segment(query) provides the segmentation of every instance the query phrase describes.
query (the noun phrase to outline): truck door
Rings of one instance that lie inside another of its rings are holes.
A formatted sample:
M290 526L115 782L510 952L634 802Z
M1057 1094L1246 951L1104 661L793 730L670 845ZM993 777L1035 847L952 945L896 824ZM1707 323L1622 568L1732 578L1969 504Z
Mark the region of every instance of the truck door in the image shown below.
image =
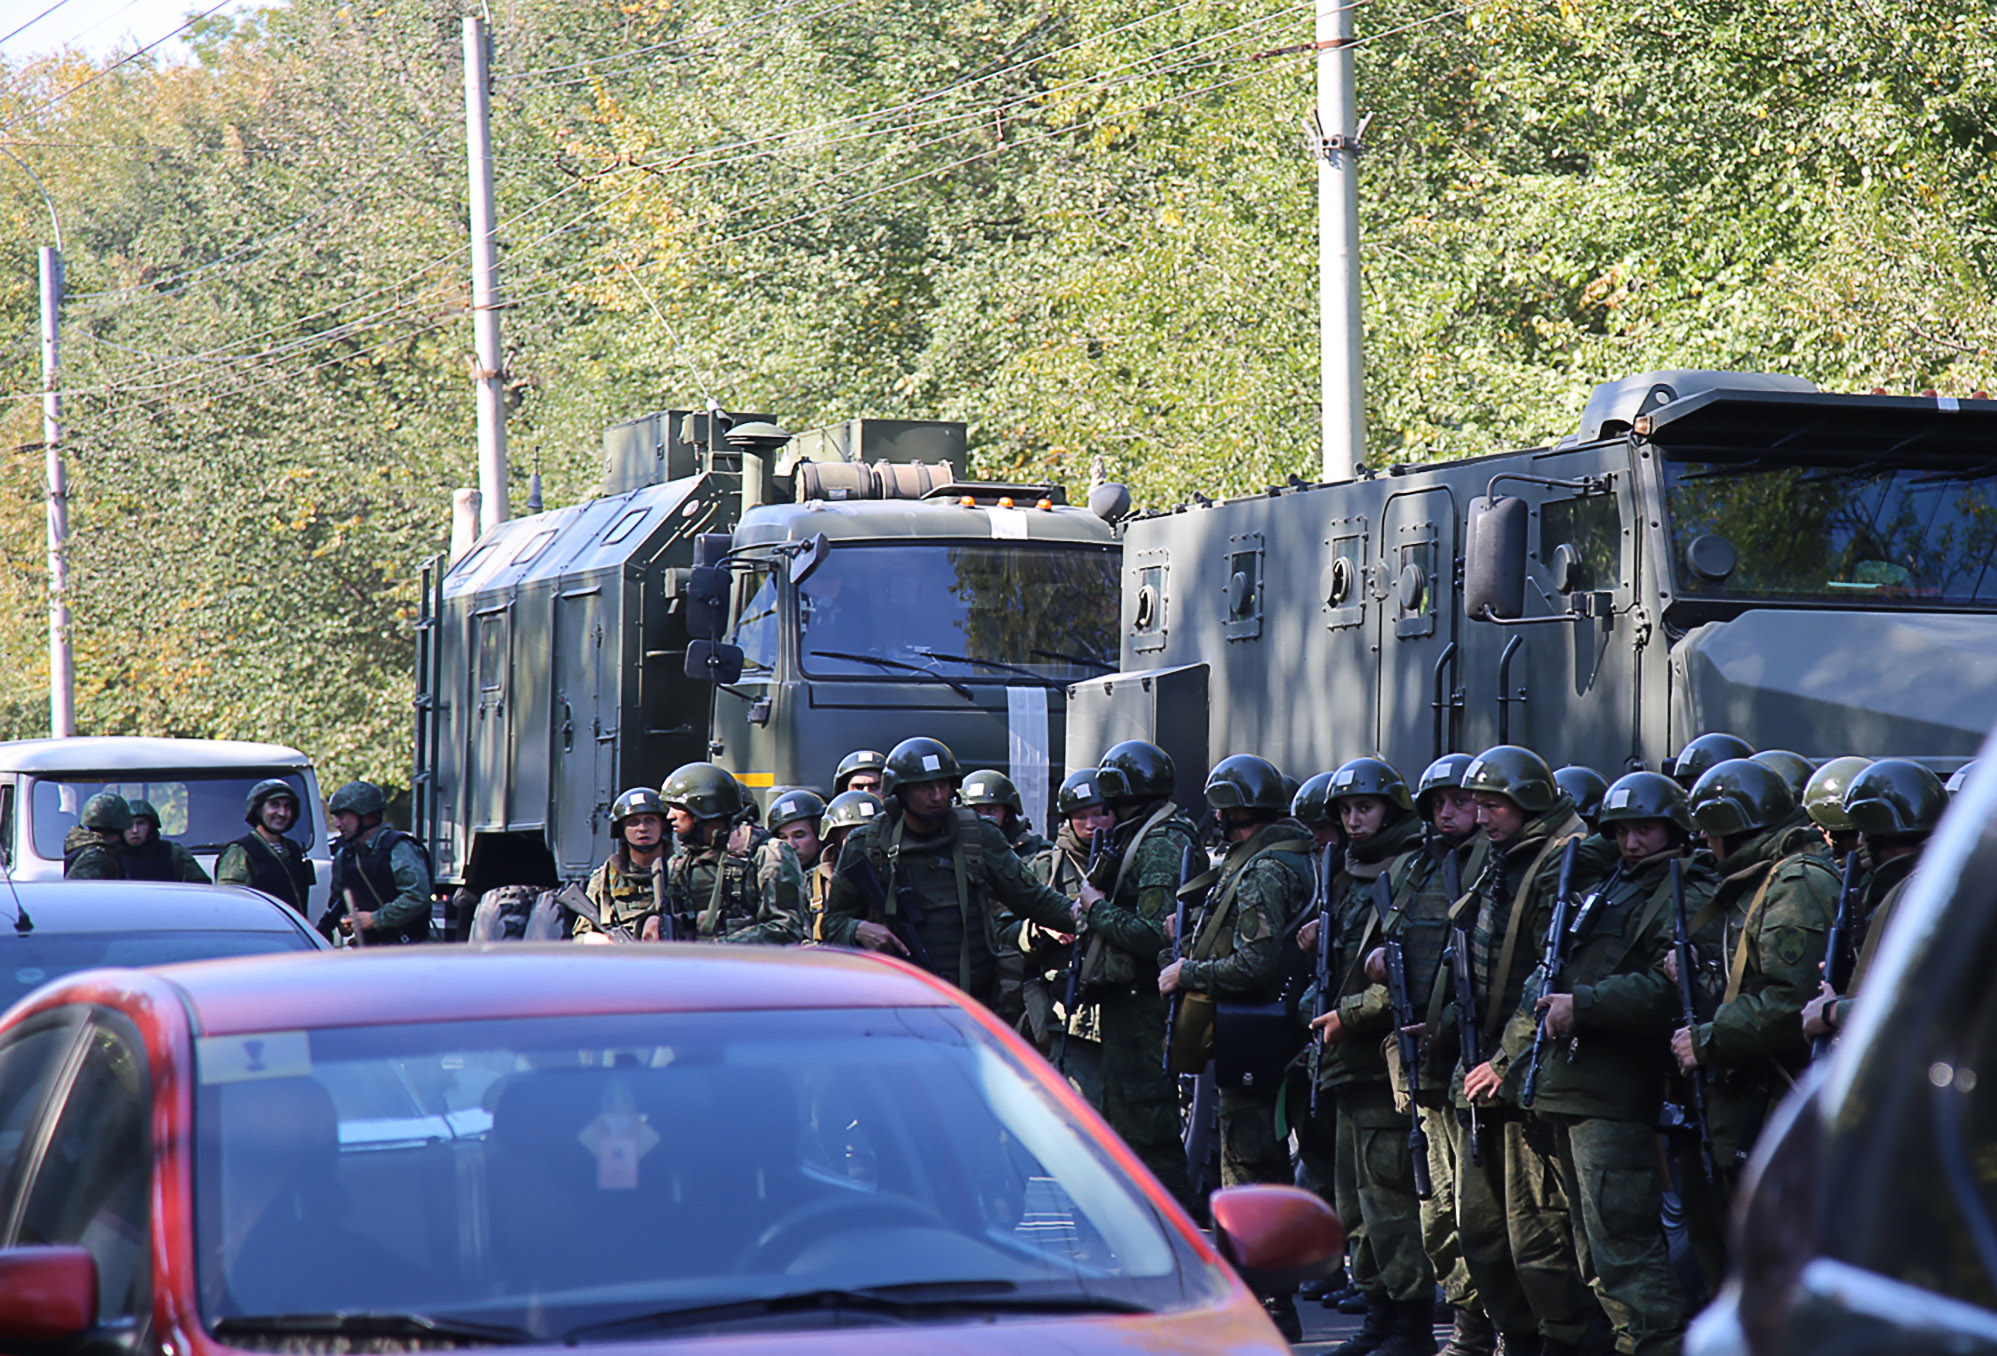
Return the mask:
M615 794L615 754L618 729L617 691L605 666L605 598L600 584L566 590L556 598L554 745L549 793L553 800L548 819L559 841L550 843L564 878L587 874L596 864L598 830L606 825Z
M469 676L472 689L467 704L474 712L467 733L462 800L468 825L474 829L504 829L508 770L511 765L509 694L511 665L512 605L505 602L480 611L472 616L474 660Z
M1458 612L1455 579L1457 505L1450 485L1436 484L1397 491L1388 499L1381 518L1373 593L1380 600L1374 621L1378 666L1374 748L1412 782L1432 759L1453 749L1458 735L1455 631Z

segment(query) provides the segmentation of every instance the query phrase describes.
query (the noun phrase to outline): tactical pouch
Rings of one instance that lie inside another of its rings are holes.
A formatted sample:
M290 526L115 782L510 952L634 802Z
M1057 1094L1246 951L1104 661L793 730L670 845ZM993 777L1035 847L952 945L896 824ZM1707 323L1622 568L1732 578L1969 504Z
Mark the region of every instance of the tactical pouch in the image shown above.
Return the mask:
M1286 1003L1279 1000L1271 1003L1217 1003L1214 1008L1212 1046L1217 1085L1223 1088L1271 1093L1280 1085L1284 1071L1303 1044Z
M1169 1038L1169 1064L1171 1072L1178 1074L1197 1074L1202 1072L1213 1056L1215 1042L1215 1002L1209 995L1197 993L1181 993L1175 1024Z
M1100 934L1091 934L1081 962L1082 967L1078 982L1082 993L1096 995L1118 995L1130 993L1137 979L1135 958L1120 948L1110 946Z

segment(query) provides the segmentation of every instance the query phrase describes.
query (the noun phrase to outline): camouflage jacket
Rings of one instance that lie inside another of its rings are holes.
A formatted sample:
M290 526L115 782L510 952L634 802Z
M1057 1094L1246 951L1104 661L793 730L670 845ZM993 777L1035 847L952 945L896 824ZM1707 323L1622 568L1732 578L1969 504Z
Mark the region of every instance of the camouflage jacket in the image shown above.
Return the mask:
M1180 981L1181 988L1223 1000L1265 1002L1275 999L1280 982L1282 944L1306 909L1312 896L1310 856L1313 846L1309 833L1299 822L1285 818L1265 826L1228 849L1195 924L1190 923Z
M668 862L666 891L670 908L681 919L680 936L692 940L783 945L802 942L806 935L804 874L790 845L757 825L737 823L723 839L704 847L688 847Z
M656 871L664 866L663 852L656 860L653 868L635 869L625 848L620 847L589 877L584 893L597 910L600 918L608 925L622 925L635 938L641 937L644 919L660 910L654 882ZM582 936L599 930L588 918L577 915L573 929L574 936Z
M1358 1082L1385 1082L1389 1073L1382 1040L1393 1031L1388 987L1370 982L1363 971L1366 955L1392 937L1406 937L1408 906L1416 900L1410 885L1419 857L1421 821L1409 813L1367 842L1349 847L1333 916L1334 935L1319 942L1330 945L1329 970L1334 991L1329 1009L1337 1011L1346 1039L1326 1049L1320 1057L1320 1084L1326 1087ZM1381 914L1377 879L1387 879L1388 912ZM1442 907L1440 899L1427 900Z
M63 845L65 879L125 879L126 875L123 864L122 839L108 840L97 831L78 825L68 832Z
M1657 1114L1665 1078L1670 1074L1669 1038L1680 1017L1678 989L1661 968L1676 936L1667 852L1633 865L1620 864L1608 881L1581 894L1582 913L1571 929L1566 961L1551 989L1573 995L1573 1038L1545 1041L1534 1110L1651 1123ZM1710 901L1719 881L1710 869L1684 861L1682 867L1688 919Z
M1692 1046L1700 1063L1721 1068L1749 1068L1769 1059L1793 1073L1806 1063L1809 1051L1799 1021L1803 1005L1818 992L1821 966L1840 882L1827 857L1814 852L1779 854L1787 828L1782 825L1753 837L1718 865L1724 875L1714 899L1726 919L1728 984L1714 1018L1692 1029Z
M1848 994L1841 997L1833 1018L1834 1029L1841 1028L1849 1014L1850 1006L1874 960L1895 908L1905 892L1919 859L1919 852L1889 860L1873 869L1866 884L1864 898L1866 904L1864 934L1851 974Z
M1088 928L1121 955L1121 967L1113 959L1104 968L1112 975L1125 970L1139 993L1156 991L1157 956L1170 948L1165 922L1174 915L1185 848L1198 848L1198 835L1192 821L1174 805L1154 804L1113 831L1112 840L1119 848L1099 865L1097 887L1110 895L1090 909ZM1157 815L1148 832L1142 830Z

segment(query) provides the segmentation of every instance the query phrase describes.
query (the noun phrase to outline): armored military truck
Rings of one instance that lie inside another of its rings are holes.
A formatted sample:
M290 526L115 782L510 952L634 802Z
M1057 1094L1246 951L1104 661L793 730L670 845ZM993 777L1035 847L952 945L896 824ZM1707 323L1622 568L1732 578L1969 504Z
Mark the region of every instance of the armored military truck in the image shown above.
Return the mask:
M1070 694L1068 745L1084 755L1125 737L1153 738L1173 753L1195 805L1200 772L1226 753L1257 751L1300 777L1372 753L1413 774L1440 752L1516 741L1606 773L1663 766L1688 737L1714 728L1820 759L1848 753L1918 757L1943 772L1971 758L1997 709L1997 401L1827 393L1794 376L1670 370L1597 387L1575 434L1552 446L1444 463L1377 467L1346 483L1278 485L1259 495L1134 516L1124 525L1120 671L1080 682Z
M944 739L966 765L1007 770L1037 823L1061 774L1066 687L1114 666L1119 545L1105 516L1067 504L1061 488L969 482L964 426L941 422L860 420L792 437L759 416L669 410L608 431L604 493L582 503L510 521L486 533L466 555L427 570L419 625L415 819L443 884L474 889L581 879L609 853L609 806L622 788L658 784L681 762L711 758L756 792L792 784L826 790L839 757L858 746L884 749L917 732Z

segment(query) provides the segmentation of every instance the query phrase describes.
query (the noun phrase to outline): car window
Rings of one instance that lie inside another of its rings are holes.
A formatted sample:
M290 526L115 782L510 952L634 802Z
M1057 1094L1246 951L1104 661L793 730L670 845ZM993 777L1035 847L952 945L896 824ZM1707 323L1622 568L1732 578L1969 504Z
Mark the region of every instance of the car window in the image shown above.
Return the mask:
M314 829L303 774L288 770L247 768L226 770L148 771L124 778L82 773L35 777L27 797L28 819L36 854L47 860L61 860L65 836L79 823L82 806L94 795L104 791L149 801L160 814L161 836L177 841L192 852L214 852L245 833L243 810L248 791L258 782L273 777L291 785L301 808L300 817L286 835L306 850L314 847Z
M27 1136L37 1122L37 1115L72 1043L80 1016L73 1009L31 1022L0 1040L0 1189L0 1226L10 1217L15 1173Z
M55 1117L47 1143L26 1185L15 1242L22 1245L77 1244L89 1250L98 1267L100 1321L108 1322L141 1314L150 1293L148 1233L151 1165L150 1086L143 1045L122 1023L98 1022L85 1033L87 1047Z
M102 966L138 967L183 961L317 949L312 937L297 927L278 931L193 930L61 933L44 927L25 935L13 934L12 929L0 929L0 1011L45 983L75 971ZM48 924L46 915L37 921Z

